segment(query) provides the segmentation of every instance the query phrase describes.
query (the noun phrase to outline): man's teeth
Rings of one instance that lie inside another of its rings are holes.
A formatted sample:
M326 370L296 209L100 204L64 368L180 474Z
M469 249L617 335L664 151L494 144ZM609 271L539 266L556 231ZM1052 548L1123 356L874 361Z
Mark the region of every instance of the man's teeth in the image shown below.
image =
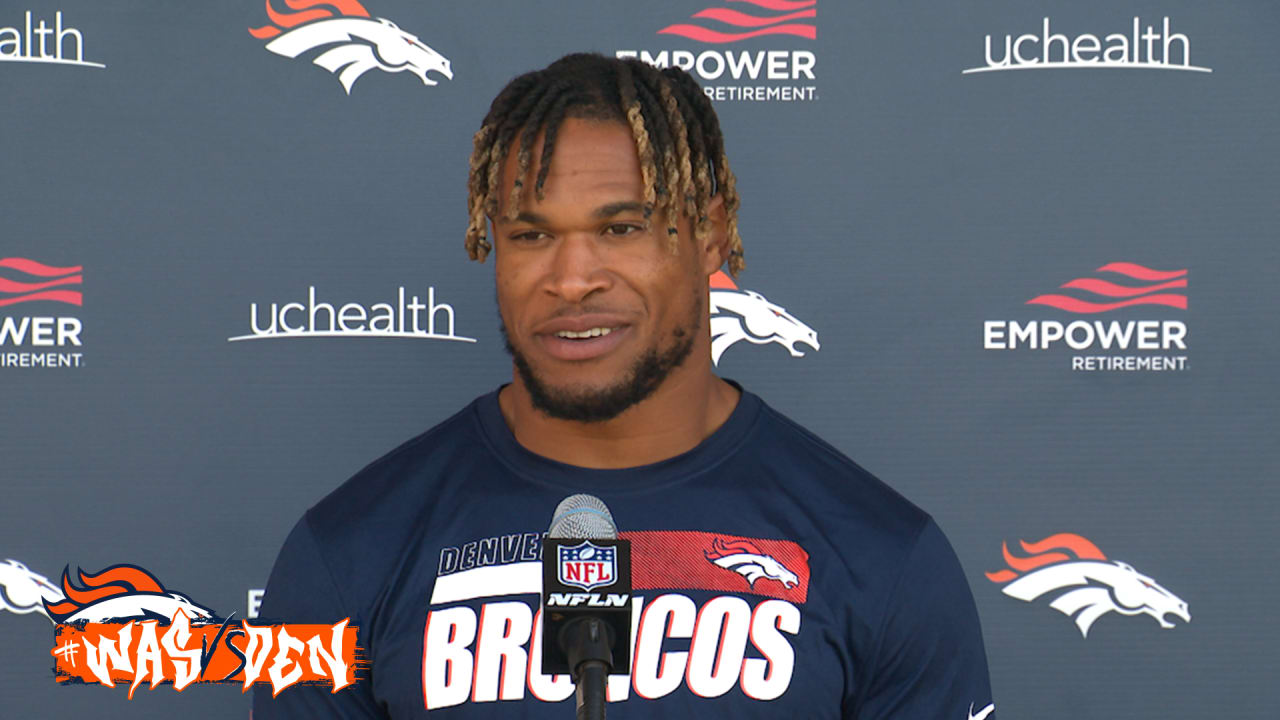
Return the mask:
M596 327L585 331L579 332L564 330L557 332L557 336L562 338L579 339L598 337L609 334L614 329L605 327Z

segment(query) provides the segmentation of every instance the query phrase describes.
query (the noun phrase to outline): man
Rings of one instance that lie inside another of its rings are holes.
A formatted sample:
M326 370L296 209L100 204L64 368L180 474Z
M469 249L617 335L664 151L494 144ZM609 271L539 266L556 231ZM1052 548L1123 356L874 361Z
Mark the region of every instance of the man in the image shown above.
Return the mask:
M268 584L261 615L288 622L334 622L350 616L371 664L367 678L336 693L314 686L255 693L255 717L345 717L568 718L574 712L570 679L541 674L538 566L541 534L561 498L584 491L603 499L634 547L633 673L609 681L612 718L992 718L985 657L972 597L952 551L931 518L810 433L711 371L708 307L709 277L726 264L735 274L744 264L736 226L737 194L712 105L687 73L593 55L572 55L512 81L497 97L476 138L470 171L469 254L480 261L493 250L499 311L515 371L512 382L369 466L305 514L286 542Z

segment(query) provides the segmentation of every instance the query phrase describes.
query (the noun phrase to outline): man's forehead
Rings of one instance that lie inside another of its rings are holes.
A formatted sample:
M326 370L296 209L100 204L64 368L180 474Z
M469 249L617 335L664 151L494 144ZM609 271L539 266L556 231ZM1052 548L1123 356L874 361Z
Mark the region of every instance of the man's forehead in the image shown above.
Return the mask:
M640 208L644 184L634 141L629 127L619 122L594 119L566 118L553 135L554 146L542 189L547 203L568 202L576 206L588 203L591 214L604 217ZM531 145L527 172L521 180L523 188L521 209L544 204L536 198L535 183L540 171L544 144L547 134L544 129ZM500 202L508 202L519 168L519 142L514 139L504 164Z

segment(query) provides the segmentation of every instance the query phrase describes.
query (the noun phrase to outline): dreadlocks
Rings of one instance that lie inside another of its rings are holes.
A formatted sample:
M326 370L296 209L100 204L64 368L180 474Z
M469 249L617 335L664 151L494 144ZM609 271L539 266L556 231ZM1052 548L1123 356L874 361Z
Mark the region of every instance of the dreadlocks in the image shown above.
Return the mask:
M612 59L596 54L571 54L545 68L516 77L497 96L474 139L468 183L469 222L464 243L470 258L483 261L492 247L487 238L487 217L498 217L501 170L511 151L517 152L516 178L504 206L506 218L514 220L526 191L534 144L540 131L546 133L532 190L541 201L559 127L566 117L618 121L629 127L635 142L643 179L645 217L658 210L666 214L668 239L673 253L678 249L677 219L683 214L692 220L695 236L700 242L710 230L709 205L715 196L723 197L729 244L728 270L735 276L746 266L737 224L738 197L735 178L729 167L719 122L709 99L690 75L677 67L659 69L635 59Z

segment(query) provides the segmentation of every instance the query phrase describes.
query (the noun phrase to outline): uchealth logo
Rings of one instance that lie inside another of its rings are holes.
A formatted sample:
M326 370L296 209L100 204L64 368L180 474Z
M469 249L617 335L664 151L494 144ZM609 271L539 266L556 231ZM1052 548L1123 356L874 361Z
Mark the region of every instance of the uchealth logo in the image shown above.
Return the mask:
M1112 612L1127 616L1149 615L1166 630L1176 626L1167 618L1172 615L1188 623L1192 620L1187 603L1129 565L1117 560L1109 560L1093 542L1077 534L1059 533L1035 542L1019 541L1023 556L1013 554L1006 543L1002 543L1002 552L1007 568L985 574L990 581L1002 585L1004 595L1030 603L1042 597L1051 597L1050 607L1072 618L1085 638L1098 618Z
M657 67L677 66L698 77L707 96L714 101L809 101L817 99L815 67L816 57L811 44L817 37L817 0L727 0L737 7L715 5L698 9L685 21L665 25L656 32L659 37L680 39L688 43L676 48L615 51L618 58L638 58ZM745 42L750 48L732 47Z
M788 690L797 663L792 639L799 633L810 580L809 554L795 542L700 531L642 531L618 533L632 546L632 674L609 676L607 701L624 701L633 693L643 699L661 698L683 687L703 698L715 698L735 691L760 702L776 699ZM569 676L542 674L541 613L537 599L542 588L541 533L526 532L478 539L441 549L439 572L430 597L423 637L422 676L424 703L427 711L464 704L532 698L544 702L561 702L573 694L574 686Z
M437 80L429 75L433 72L448 79L453 79L450 60L421 41L419 37L403 30L390 20L373 17L358 0L282 0L289 10L275 10L271 0L265 0L265 8L271 23L248 30L256 38L269 40L265 49L284 57L295 58L315 50L324 49L312 62L336 75L349 96L355 82L368 71L376 68L389 73L407 72L417 76L425 86L437 85Z
M356 645L357 629L344 620L331 626L295 624L255 625L218 618L211 609L162 584L156 576L140 566L125 564L112 566L91 574L79 569L73 582L69 567L63 570L61 588L15 559L0 564L0 608L19 614L41 613L54 622L54 673L57 683L77 684L128 685L128 699L143 682L152 690L163 682L180 692L194 682L235 684L246 690L255 683L271 683L273 694L299 683L332 685L334 692L353 684L363 661L362 650Z
M806 354L796 346L805 344L816 351L820 348L816 331L792 315L784 308L771 302L759 293L739 288L725 272L719 270L710 278L710 322L713 363L717 365L727 349L740 341L758 345L779 344L794 357L801 357Z
M83 305L82 285L83 273L81 266L53 266L28 258L11 257L0 259L0 369L21 368L78 368L83 366L82 339L82 321L73 309Z
M54 64L103 69L107 66L103 63L85 60L83 32L65 23L62 10L55 11L51 23L46 16L39 16L28 10L23 15L21 21L12 26L0 27L0 62L17 62Z
M228 342L252 340L312 337L395 338L459 341L473 343L477 340L455 334L455 309L447 303L437 301L434 287L428 287L425 298L400 286L394 296L368 305L357 302L337 303L326 302L314 286L309 286L304 301L261 303L251 302L249 316L250 333L229 337Z
M1078 353L1071 357L1071 369L1077 371L1179 371L1187 369L1187 323L1168 314L1187 310L1187 269L1159 270L1130 262L1111 262L1097 268L1094 275L1075 278L1061 285L1058 292L1040 294L1026 301L1026 305L1053 310L1057 317L1039 317L1027 320L988 320L983 323L982 341L984 350L1050 351L1067 348ZM1139 310L1139 319L1095 319L1118 311L1132 317ZM1159 312L1164 317L1142 317L1149 311ZM1141 355L1128 354L1133 350L1149 352Z
M1005 34L1001 42L988 33L985 38L985 64L962 70L963 74L1013 70L1069 68L1093 69L1100 68L1133 68L1171 70L1211 73L1211 68L1191 65L1191 40L1186 34L1172 31L1170 17L1165 16L1160 25L1146 24L1145 30L1140 16L1133 16L1130 28L1114 27L1116 31L1104 36L1087 32L1072 36L1052 31L1050 17L1043 17L1039 31L1019 34Z

